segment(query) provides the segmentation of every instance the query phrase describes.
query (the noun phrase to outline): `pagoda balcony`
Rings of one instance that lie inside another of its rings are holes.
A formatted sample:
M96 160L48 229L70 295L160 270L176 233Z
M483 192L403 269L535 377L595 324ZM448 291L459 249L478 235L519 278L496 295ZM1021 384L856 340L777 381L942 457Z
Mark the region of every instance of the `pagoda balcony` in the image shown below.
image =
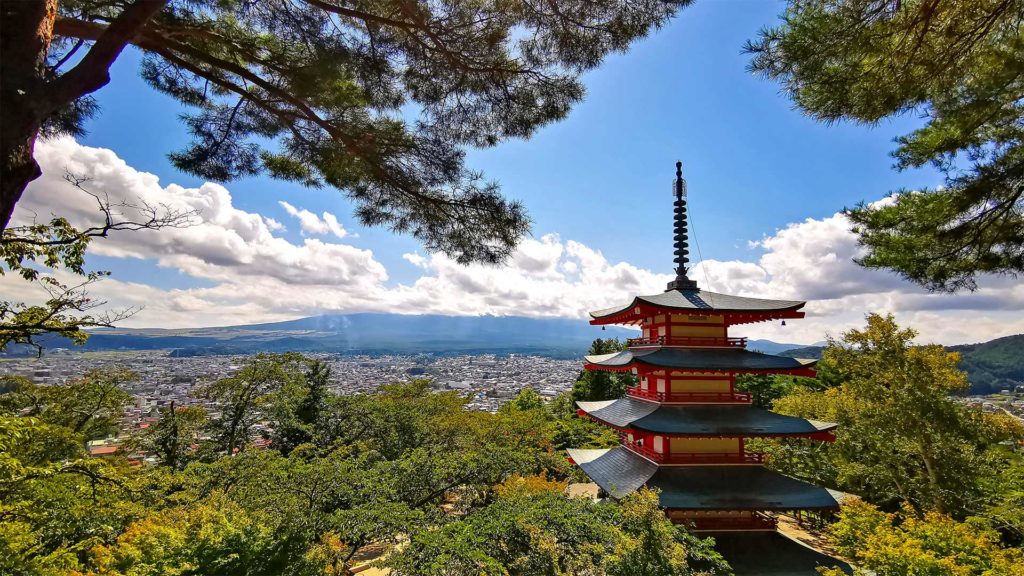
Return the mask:
M775 530L777 526L777 520L770 516L756 512L748 517L735 517L725 516L719 517L709 516L691 517L685 516L672 520L691 524L694 531L740 531L763 530Z
M703 453L663 453L657 452L647 447L623 440L622 446L660 465L698 465L721 464L763 464L765 459L764 455L759 453Z
M751 394L742 392L685 392L669 393L647 390L637 386L626 388L626 395L636 398L661 402L698 403L736 403L741 404L750 403L752 399Z
M633 338L627 340L627 345L631 347L660 346L699 347L730 348L745 348L747 343L747 337L679 337L657 336Z

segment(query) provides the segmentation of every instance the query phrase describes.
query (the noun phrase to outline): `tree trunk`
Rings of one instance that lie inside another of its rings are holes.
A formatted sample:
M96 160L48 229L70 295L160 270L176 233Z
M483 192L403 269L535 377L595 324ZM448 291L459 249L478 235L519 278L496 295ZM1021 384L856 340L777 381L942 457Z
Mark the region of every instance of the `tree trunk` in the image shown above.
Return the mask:
M3 116L0 126L0 226L0 232L6 229L14 209L26 186L42 173L34 158L34 144L47 112L42 108L39 93L44 84L45 61L51 43L53 26L57 13L57 0L4 0L0 6L0 53L4 54L0 62L0 106Z

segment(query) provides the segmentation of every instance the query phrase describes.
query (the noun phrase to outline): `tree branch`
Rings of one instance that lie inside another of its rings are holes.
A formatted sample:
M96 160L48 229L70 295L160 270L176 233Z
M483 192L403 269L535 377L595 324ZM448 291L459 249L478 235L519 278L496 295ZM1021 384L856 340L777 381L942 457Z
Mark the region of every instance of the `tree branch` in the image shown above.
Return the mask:
M146 23L166 5L169 0L138 0L125 8L104 31L98 38L90 50L76 66L50 83L47 98L50 110L55 110L71 102L84 95L99 89L109 82L109 68L123 50L142 29Z

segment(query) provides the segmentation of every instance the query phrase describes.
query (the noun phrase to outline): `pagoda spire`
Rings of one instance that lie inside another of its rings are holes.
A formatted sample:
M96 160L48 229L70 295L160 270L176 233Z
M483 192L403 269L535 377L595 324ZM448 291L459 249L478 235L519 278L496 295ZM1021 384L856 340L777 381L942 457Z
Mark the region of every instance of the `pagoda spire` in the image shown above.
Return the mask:
M681 290L698 290L697 283L693 280L689 279L687 275L688 270L687 266L689 261L686 197L687 190L686 183L682 176L682 161L676 161L676 179L674 183L674 238L676 274L676 278L667 285L666 291Z

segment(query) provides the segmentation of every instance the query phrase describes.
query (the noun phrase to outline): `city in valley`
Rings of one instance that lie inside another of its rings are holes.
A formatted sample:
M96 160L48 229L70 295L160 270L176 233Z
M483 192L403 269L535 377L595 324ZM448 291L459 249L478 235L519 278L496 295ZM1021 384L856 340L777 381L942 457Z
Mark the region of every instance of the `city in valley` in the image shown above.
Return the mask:
M332 367L332 390L342 394L371 393L383 385L425 377L436 391L455 391L470 398L467 408L475 410L494 411L525 388L531 388L544 398L551 398L570 389L580 373L581 361L512 354L508 355L336 355L319 353L307 355L325 361ZM126 384L125 390L135 397L135 403L126 410L122 430L127 435L145 428L158 419L160 409L174 402L176 406L202 405L212 414L218 413L218 406L202 397L201 390L205 384L233 375L247 359L246 355L195 356L175 357L167 350L84 352L57 351L38 358L23 358L0 360L0 374L23 376L38 384L59 384L81 376L91 369L125 367L138 375L138 380ZM95 455L113 453L118 438L91 442L90 451Z

